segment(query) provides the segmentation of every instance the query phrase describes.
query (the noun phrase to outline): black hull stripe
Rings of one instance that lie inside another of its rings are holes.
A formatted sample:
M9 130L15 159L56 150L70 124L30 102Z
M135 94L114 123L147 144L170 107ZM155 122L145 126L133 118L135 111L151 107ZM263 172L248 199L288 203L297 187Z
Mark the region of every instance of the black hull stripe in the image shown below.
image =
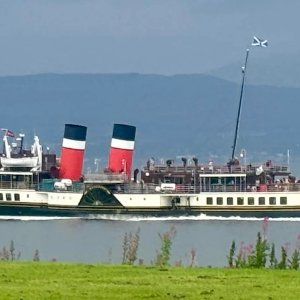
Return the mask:
M75 207L57 206L48 206L45 204L30 204L26 203L10 204L4 204L0 203L0 215L13 216L76 216L78 217L90 215L102 215L106 214L117 215L127 215L156 216L192 216L199 215L202 213L211 216L219 216L228 217L232 216L249 217L257 217L261 218L266 217L272 217L276 218L281 217L300 217L300 207L269 208L263 209L242 209L238 208L234 209L209 209L206 207L189 207L171 207L159 208L161 207L147 208L138 207L132 208L126 208L122 206L79 206Z

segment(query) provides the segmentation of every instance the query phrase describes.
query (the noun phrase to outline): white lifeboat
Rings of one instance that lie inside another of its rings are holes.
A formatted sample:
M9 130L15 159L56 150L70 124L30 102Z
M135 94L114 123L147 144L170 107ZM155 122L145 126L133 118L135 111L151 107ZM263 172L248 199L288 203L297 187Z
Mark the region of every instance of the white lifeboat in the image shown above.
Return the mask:
M18 156L12 157L12 147L8 142L7 136L8 137L7 133L6 133L3 138L5 154L0 159L1 164L4 169L7 168L29 168L34 171L41 170L42 164L42 148L40 144L39 143L39 138L36 136L34 136L34 142L31 148L31 152L30 156L16 155ZM17 138L17 140L21 140L21 150L22 148L24 134L20 134L20 138ZM17 144L16 143L12 143L13 147L15 148Z
M1 157L1 165L5 168L10 168L12 167L16 168L20 167L33 168L37 166L38 164L38 157L21 157L15 158L9 157L11 158L5 157Z

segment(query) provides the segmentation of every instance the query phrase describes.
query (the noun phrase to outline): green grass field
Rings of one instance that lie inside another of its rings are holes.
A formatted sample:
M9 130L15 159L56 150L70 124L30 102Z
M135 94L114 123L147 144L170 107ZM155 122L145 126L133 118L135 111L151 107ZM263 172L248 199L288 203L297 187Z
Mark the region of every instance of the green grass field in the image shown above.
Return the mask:
M144 266L104 265L74 264L35 262L4 262L0 263L0 299L136 299L264 299L268 300L275 299L300 299L300 271L290 270L252 269L198 268L169 267L164 269L158 267Z

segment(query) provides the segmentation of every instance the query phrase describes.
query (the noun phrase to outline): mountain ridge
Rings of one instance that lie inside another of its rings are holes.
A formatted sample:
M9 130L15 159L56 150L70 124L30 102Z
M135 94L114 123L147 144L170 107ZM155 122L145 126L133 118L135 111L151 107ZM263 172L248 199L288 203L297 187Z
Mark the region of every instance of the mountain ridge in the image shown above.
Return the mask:
M86 157L86 167L93 168L93 158L101 157L101 166L105 167L114 123L124 123L137 126L135 158L138 168L150 157L154 157L158 160L171 158L181 155L197 155L200 161L214 160L223 162L230 158L240 90L239 84L204 74L189 74L165 75L131 73L111 74L45 74L0 77L0 92L1 127L32 133L38 133L42 142L59 154L65 122L88 126ZM237 154L242 149L247 149L248 160L273 158L286 161L285 152L289 150L296 163L300 154L297 129L299 125L298 119L300 88L293 87L255 86L246 84L245 88L237 149Z

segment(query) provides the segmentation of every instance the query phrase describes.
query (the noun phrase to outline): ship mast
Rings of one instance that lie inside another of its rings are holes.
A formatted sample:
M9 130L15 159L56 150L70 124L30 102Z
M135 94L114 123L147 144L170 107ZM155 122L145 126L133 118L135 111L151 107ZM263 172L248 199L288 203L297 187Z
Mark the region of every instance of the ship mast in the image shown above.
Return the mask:
M240 118L242 103L243 94L244 88L245 79L247 64L249 53L250 50L248 49L247 48L246 53L245 62L243 67L242 68L242 74L243 74L242 78L242 82L240 94L238 111L238 115L237 117L235 130L234 141L232 148L232 152L231 161L233 162L235 157L235 153L237 140L239 126Z

